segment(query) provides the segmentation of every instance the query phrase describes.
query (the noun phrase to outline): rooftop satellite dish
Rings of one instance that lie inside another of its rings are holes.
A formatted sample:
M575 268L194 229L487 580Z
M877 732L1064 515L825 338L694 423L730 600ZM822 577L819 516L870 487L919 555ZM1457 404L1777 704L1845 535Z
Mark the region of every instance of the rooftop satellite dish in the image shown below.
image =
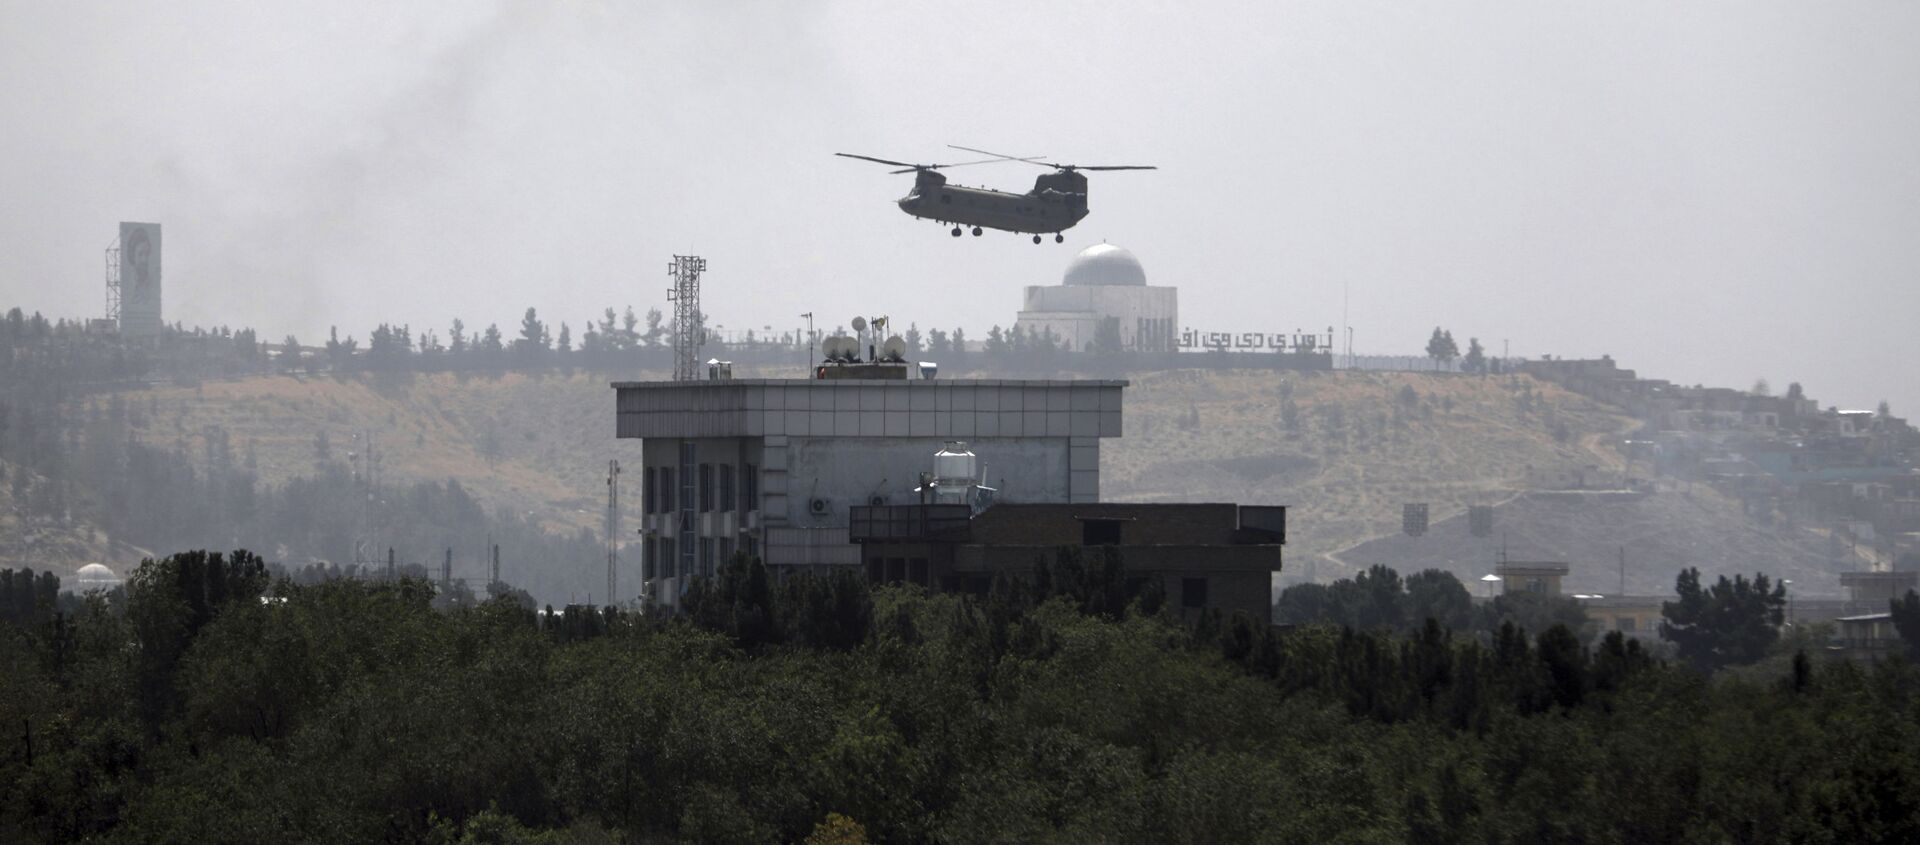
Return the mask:
M834 336L826 339L823 345L826 358L833 361L841 361L850 360L855 357L856 343L852 338L845 336Z
M907 350L907 345L900 336L895 335L888 338L882 346L882 352L886 360L896 362L903 361Z
M866 330L868 323L864 317L856 316L851 321L852 328L857 332Z

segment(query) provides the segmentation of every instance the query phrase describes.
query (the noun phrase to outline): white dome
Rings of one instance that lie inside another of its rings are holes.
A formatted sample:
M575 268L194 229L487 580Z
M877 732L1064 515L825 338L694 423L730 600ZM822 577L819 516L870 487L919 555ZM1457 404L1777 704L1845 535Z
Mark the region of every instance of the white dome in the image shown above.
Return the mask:
M77 586L82 593L97 589L108 590L120 585L123 581L109 568L103 564L93 563L80 567L76 573Z
M1063 278L1063 284L1071 286L1143 286L1147 284L1145 272L1139 261L1126 249L1103 243L1083 249L1071 262Z

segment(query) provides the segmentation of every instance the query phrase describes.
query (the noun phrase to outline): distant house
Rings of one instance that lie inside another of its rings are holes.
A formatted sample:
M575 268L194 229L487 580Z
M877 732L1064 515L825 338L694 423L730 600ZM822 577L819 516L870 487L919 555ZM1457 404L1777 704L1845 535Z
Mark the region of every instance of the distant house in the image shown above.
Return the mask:
M1503 593L1529 593L1551 595L1560 595L1562 580L1570 570L1569 564L1562 562L1541 562L1507 561L1496 565L1495 574L1501 578Z
M1575 596L1602 634L1618 631L1626 636L1651 640L1657 637L1664 603L1676 600L1676 596L1596 596Z
M1891 613L1885 612L1842 617L1836 620L1836 633L1829 647L1849 658L1867 660L1881 658L1898 652L1904 645L1892 623Z

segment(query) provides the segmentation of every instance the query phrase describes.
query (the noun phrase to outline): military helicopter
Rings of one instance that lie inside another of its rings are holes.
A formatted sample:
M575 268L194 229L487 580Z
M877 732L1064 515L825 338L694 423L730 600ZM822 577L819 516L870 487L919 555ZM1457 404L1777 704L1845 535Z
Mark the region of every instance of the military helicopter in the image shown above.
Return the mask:
M1042 161L1043 156L1019 157L948 144L953 149L994 157L990 159L949 164L915 164L841 152L835 155L903 168L892 173L916 173L916 180L910 193L896 202L902 211L920 219L931 219L952 227L951 235L958 238L969 225L973 235L980 236L986 228L1032 235L1034 244L1042 243L1042 234L1054 234L1055 243L1064 242L1063 230L1071 228L1087 215L1087 179L1079 171L1155 170L1154 166L1076 165ZM1037 178L1032 190L1023 194L980 188L949 185L942 169L1003 161L1026 162L1054 170Z

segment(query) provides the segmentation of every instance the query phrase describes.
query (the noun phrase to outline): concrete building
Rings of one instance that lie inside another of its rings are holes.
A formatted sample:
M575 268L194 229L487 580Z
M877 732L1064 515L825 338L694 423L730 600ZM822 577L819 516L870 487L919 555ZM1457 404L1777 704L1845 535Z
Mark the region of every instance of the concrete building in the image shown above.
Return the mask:
M1905 645L1893 623L1891 612L1882 612L1842 617L1835 620L1836 627L1830 648L1843 656L1858 660L1874 660L1905 651Z
M907 582L942 591L985 594L996 574L1028 578L1041 560L1050 559L1060 548L1114 549L1129 583L1157 579L1170 605L1189 615L1205 609L1242 612L1264 620L1270 612L1272 575L1281 569L1287 508L1210 504L1089 503L1085 504L998 504L977 513L964 505L893 505L852 508L850 538L861 546L861 560L871 583Z
M1503 561L1496 565L1495 574L1501 578L1503 593L1517 593L1524 592L1551 595L1559 595L1561 591L1561 581L1569 573L1569 564L1562 562Z
M978 457L982 484L995 489L995 500L1003 503L1077 504L1098 502L1100 440L1121 435L1123 381L907 380L904 366L891 378L759 379L616 383L616 436L642 439L642 574L655 600L672 605L691 577L709 573L738 550L759 556L778 573L809 567L860 564L860 548L848 539L849 507L919 503L918 486L947 441L964 440Z
M1664 603L1678 600L1676 596L1589 595L1585 597L1575 596L1601 633L1618 631L1626 636L1650 640L1658 639L1659 624L1665 619L1662 611Z
M1126 249L1103 243L1085 249L1072 260L1059 286L1027 286L1023 306L1014 325L1016 331L1050 334L1068 348L1079 351L1099 349L1103 324L1109 333L1107 343L1117 343L1121 350L1176 352L1178 328L1177 288L1149 286L1142 264Z

